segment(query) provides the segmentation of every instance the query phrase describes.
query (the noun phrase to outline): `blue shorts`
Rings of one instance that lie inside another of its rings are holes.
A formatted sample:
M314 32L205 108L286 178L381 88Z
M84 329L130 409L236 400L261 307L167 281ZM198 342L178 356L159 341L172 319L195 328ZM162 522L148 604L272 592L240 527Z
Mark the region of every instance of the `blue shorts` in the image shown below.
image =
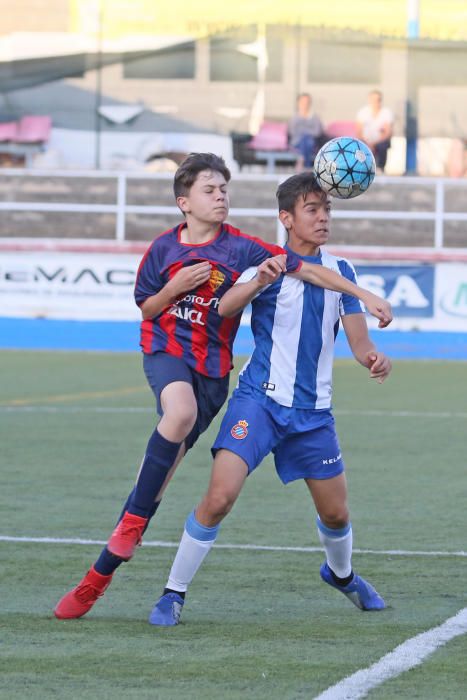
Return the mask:
M246 391L237 389L233 393L212 450L214 456L219 449L227 449L242 458L248 466L248 473L252 472L271 451L274 455L276 470L281 481L285 484L298 479L307 478L323 480L333 478L344 471L344 466L335 429L334 419L330 410L315 410L283 407L268 397L255 398Z
M198 413L196 422L192 430L185 440L185 446L187 450L193 446L201 433L205 431L219 411L227 399L229 387L229 375L222 378L212 378L201 374L188 366L184 360L164 352L157 352L153 354L143 354L143 366L147 380L156 398L158 415L163 415L160 398L162 391L167 385L176 381L185 381L191 385L197 402Z

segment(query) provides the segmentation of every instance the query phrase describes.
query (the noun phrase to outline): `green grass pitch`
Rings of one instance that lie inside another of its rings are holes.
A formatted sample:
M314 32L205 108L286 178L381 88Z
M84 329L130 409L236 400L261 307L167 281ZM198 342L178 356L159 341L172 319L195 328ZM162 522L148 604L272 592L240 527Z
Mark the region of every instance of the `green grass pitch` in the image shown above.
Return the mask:
M355 362L335 362L335 414L348 474L355 547L364 551L354 555L354 568L370 580L387 600L388 608L380 613L362 613L318 579L323 553L214 548L191 587L179 627L159 630L146 624L147 615L165 583L175 547L142 547L130 564L121 567L105 597L80 621L57 621L51 613L58 598L81 578L100 550L98 545L1 541L0 698L146 700L266 698L272 700L312 698L351 673L370 664L407 639L442 623L467 605L466 558L453 555L465 549L467 486L465 460L467 363L397 362L390 380L380 387ZM153 400L137 354L0 352L0 439L1 451L0 536L107 539L134 478L154 421ZM281 486L269 457L248 481L233 512L224 523L217 543L307 547L318 546L312 504L303 483ZM465 697L466 636L452 640L419 666L369 692L370 699L411 698L454 700ZM217 421L181 465L145 538L178 543L186 516L206 489L211 463L209 449L216 432ZM389 554L390 550L443 553L436 556Z

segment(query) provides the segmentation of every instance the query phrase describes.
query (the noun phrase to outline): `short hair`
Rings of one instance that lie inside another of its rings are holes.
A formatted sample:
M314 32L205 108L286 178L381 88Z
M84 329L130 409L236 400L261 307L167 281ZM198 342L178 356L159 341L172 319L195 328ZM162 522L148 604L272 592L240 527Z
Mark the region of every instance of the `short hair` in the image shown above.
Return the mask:
M208 170L218 172L222 174L227 182L231 179L231 174L223 158L211 153L190 153L187 157L180 165L175 173L173 186L175 199L188 194L198 175L201 171Z
M304 201L308 193L313 193L320 194L324 198L326 194L319 184L314 173L307 171L292 176L280 184L276 193L279 211L284 210L294 214L295 206L298 200L301 196Z

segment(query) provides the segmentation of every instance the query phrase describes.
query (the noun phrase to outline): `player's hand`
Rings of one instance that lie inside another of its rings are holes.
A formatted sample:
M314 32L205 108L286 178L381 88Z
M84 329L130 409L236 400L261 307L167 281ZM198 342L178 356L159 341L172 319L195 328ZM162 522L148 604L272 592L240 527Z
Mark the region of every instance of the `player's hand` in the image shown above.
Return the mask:
M171 289L173 295L177 297L180 295L195 289L208 281L211 274L211 265L207 260L199 263L181 268L167 284Z
M372 315L379 319L378 327L383 328L387 327L392 322L393 318L392 309L390 303L376 295L370 292L366 292L365 296L362 300L364 303L368 312Z
M257 269L257 276L256 274L257 281L260 286L265 286L272 283L282 274L286 272L286 254L281 254L267 259L260 264Z
M390 360L384 353L377 351L371 351L367 353L366 360L367 360L366 365L370 371L370 377L375 379L381 384L387 377L391 371L392 367L392 364Z

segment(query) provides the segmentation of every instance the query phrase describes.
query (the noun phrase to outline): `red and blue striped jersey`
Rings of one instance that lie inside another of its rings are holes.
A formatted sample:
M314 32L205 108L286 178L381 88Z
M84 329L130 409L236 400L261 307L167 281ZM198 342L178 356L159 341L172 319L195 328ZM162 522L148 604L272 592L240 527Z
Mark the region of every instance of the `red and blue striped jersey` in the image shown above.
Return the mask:
M211 267L211 274L208 282L185 294L154 318L142 321L140 344L144 353L152 354L160 350L182 358L187 364L201 374L211 377L223 377L231 370L233 342L240 322L241 314L233 318L223 318L217 313L221 297L235 282L243 271L252 266L256 266L269 257L286 252L281 247L267 243L258 238L252 237L227 224L221 226L216 237L204 244L196 245L182 243L180 239L181 230L187 225L183 223L155 239L146 252L139 266L135 288L135 300L139 306L149 297L159 292L164 286L182 267L209 260ZM300 269L301 260L294 252L287 251L287 270L291 272Z

